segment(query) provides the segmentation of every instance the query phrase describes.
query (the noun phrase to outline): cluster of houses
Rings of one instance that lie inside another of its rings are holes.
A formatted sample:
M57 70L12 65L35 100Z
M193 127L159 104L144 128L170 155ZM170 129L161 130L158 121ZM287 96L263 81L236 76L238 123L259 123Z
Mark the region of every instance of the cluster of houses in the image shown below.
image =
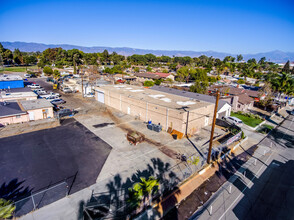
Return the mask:
M3 126L10 124L19 123L44 119L50 118L54 117L53 109L53 105L48 100L42 99L38 99L38 96L28 88L24 86L23 80L20 76L14 75L2 75L0 78L0 125Z

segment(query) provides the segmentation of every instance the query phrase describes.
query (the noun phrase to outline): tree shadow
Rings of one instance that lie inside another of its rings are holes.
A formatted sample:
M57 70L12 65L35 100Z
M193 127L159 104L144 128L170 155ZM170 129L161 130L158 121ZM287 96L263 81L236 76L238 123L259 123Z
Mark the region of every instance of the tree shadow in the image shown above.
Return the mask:
M175 190L178 192L177 187L180 181L176 173L172 169L171 165L162 161L160 158L152 158L151 163L147 164L146 168L142 170L138 170L129 177L123 180L120 174L115 175L113 179L106 184L107 192L98 193L92 192L90 199L86 202L82 212L82 215L87 219L111 218L112 219L127 219L142 215L146 219L153 219L157 217L161 217L160 210L157 208L152 208L152 202L160 202L164 196ZM139 212L126 202L129 197L129 188L133 186L135 183L140 182L140 178L144 177L147 179L152 176L154 177L159 181L160 185L159 191L151 196L153 197L148 204ZM173 201L168 206L164 205L162 207L164 214L169 209L171 209L177 202L176 196L175 198L170 197L169 201Z
M29 187L24 187L23 184L26 181L21 181L19 182L17 178L16 178L7 183L3 183L0 188L0 198L14 202L16 208L14 214L15 216L19 216L27 213L33 210L33 205L32 201L29 196L30 196L33 189L29 189Z
M32 189L29 189L29 187L20 186L26 181L23 181L19 182L18 179L14 178L16 179L11 180L8 184L4 183L1 185L0 190L0 198L2 198L6 200L15 201L19 200L26 197L30 195L32 191Z

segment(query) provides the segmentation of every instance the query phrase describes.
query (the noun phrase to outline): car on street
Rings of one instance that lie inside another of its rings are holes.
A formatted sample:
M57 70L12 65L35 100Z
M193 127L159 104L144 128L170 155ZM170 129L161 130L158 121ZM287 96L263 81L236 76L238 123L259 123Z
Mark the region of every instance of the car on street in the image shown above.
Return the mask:
M31 76L31 74L24 74L25 79L26 78L30 78Z
M73 92L69 87L65 87L64 89L63 87L63 92L66 93L72 93Z
M66 101L62 99L54 99L51 101L50 102L55 105L64 104L66 103Z
M231 116L226 116L228 117L224 117L225 120L230 123L238 126L242 126L243 124L242 120L239 119L239 118Z
M57 117L59 118L67 116L72 116L76 113L72 110L70 109L62 109L57 112Z
M42 90L35 91L36 94L40 96L43 95L47 94L47 92L43 90Z
M41 88L41 86L37 84L32 84L27 86L27 87L34 89Z
M49 97L48 95L45 99L53 101L52 100L60 99L59 98L59 97L55 95L51 95Z
M290 115L294 115L294 108L291 112L290 110Z
M55 98L50 98L51 99L57 99L61 96L60 95L59 93L50 92L45 94L44 94L40 96L42 98L49 99L50 96L51 97L57 97Z

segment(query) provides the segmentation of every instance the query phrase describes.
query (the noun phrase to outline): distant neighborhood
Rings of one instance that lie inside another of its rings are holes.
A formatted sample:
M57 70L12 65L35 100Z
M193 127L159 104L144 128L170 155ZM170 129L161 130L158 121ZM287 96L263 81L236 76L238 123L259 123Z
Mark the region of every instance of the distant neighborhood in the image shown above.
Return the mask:
M217 191L236 171L226 174L213 170L230 163L239 167L238 157L242 163L250 160L252 154L246 154L247 150L254 153L261 141L293 114L294 98L294 63L290 61L280 64L269 61L264 56L259 60L252 58L245 61L241 54L235 57L227 55L223 60L203 55L198 57L180 56L156 56L152 54L124 56L105 50L101 53L85 53L77 49L48 48L41 52L24 52L17 49L12 51L0 45L0 141L4 175L0 180L4 187L8 188L9 179L16 178L15 187L24 186L17 191L22 192L21 196L3 196L11 210L11 216L23 219L32 219L46 209L50 219L76 219L76 215L80 215L87 219L126 219L143 218L150 215L168 219L175 209L185 206L185 200L191 195L198 195L200 206L184 208L189 210L189 218L209 198L202 189L209 190L210 195ZM267 152L262 149L258 156L263 159ZM214 189L205 189L208 184L213 184ZM79 214L75 211L64 213L65 210L79 210ZM58 207L54 204L59 201Z

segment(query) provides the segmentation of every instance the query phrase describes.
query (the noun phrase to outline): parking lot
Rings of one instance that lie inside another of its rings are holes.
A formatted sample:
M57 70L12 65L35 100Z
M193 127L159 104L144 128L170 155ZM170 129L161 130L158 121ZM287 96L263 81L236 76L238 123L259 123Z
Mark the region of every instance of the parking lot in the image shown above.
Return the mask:
M61 126L53 128L14 136L0 139L0 151L1 149L0 160L1 165L0 168L0 185L7 185L15 180L20 183L18 187L24 188L28 187L29 191L33 193L47 187L53 186L57 183L64 180L71 188L70 193L76 192L95 183L98 176L111 150L111 146L106 143L74 119L67 119L62 122ZM2 189L1 193L6 192ZM75 179L71 178L76 175ZM8 191L13 189L5 189Z

